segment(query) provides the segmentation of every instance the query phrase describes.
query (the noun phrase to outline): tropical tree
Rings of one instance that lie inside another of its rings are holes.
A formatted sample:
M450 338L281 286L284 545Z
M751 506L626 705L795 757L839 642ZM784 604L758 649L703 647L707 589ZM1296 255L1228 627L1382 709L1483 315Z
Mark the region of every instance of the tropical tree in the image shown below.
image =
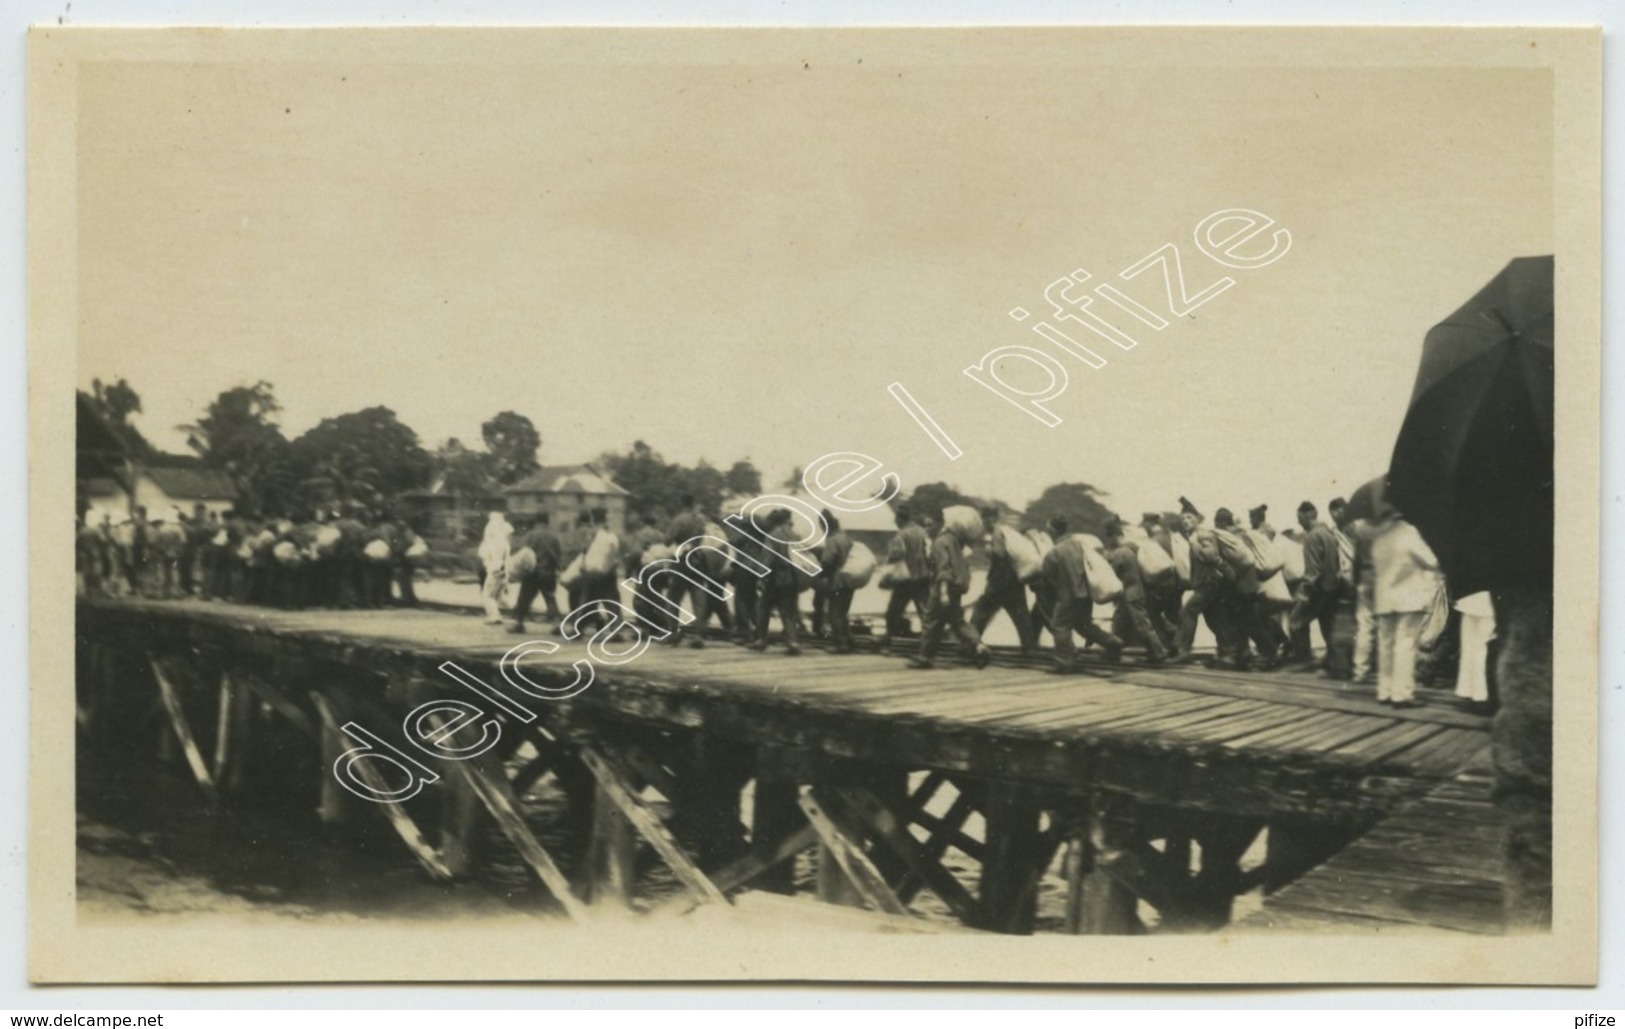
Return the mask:
M478 495L496 492L500 484L493 470L495 462L492 454L467 447L458 438L450 438L433 454L434 474L445 492L462 495Z
M490 461L490 471L498 483L505 486L520 481L540 468L537 455L541 444L541 436L529 418L511 411L502 411L482 425L482 436Z
M669 516L680 509L683 496L691 496L703 510L714 511L731 491L727 475L703 459L693 468L667 461L645 441L638 439L626 453L604 452L595 464L632 495L629 505L631 513L639 515Z
M382 512L398 494L426 486L433 467L432 459L420 444L418 436L387 407L377 406L323 420L291 444L292 462L307 502L313 506L347 502L360 504L375 512Z
M1100 536L1107 524L1116 515L1097 499L1109 495L1086 483L1060 483L1048 487L1037 500L1028 505L1022 516L1022 528L1042 528L1050 518L1058 515L1065 518L1070 532L1085 532Z
M754 496L759 495L762 491L762 480L760 472L748 458L735 462L724 474L724 486L728 494Z
M220 471L232 480L238 492L237 508L252 514L290 514L299 502L298 484L290 462L290 445L276 423L280 409L271 384L262 380L251 386L237 386L220 393L196 424L179 427L204 464Z
M122 440L131 456L144 457L153 454L155 450L142 434L130 421L131 417L142 412L140 394L121 377L112 383L105 383L99 378L92 380L92 392L78 391Z
M957 487L940 482L922 484L916 487L908 497L908 505L915 516L924 515L940 521L942 511L945 507L959 505L971 506L979 510L989 502L981 498L962 493Z

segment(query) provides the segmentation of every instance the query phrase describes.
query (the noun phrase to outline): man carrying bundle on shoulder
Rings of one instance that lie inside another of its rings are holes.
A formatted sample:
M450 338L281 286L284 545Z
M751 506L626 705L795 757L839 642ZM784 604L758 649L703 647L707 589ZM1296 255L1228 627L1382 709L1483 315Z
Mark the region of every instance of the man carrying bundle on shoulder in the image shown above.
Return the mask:
M1233 605L1226 605L1226 590L1233 575L1220 552L1217 538L1212 529L1204 526L1202 514L1188 499L1181 497L1181 531L1189 546L1190 562L1190 595L1184 600L1179 616L1177 660L1183 663L1194 661L1194 639L1199 620L1205 619L1216 641L1219 662L1228 662L1235 649L1233 641L1234 629L1228 616Z
M1009 616L1017 632L1022 657L1031 655L1036 644L1022 571L1016 564L1018 557L1026 566L1027 578L1036 577L1039 558L1037 546L1008 526L1001 525L999 508L989 505L982 510L984 528L988 538L989 568L983 592L973 606L970 623L980 639L996 613L1002 610Z
M680 611L683 599L688 598L693 617L692 627L696 631L687 637L690 646L696 649L703 648L704 644L698 632L708 620L714 598L707 591L676 575L666 575L665 595L673 609ZM664 541L671 550L674 558L685 556L688 541L708 536L707 519L701 513L693 496L685 494L680 498L681 508L668 527ZM685 627L679 614L672 617L671 634L667 642L674 646L681 645L685 638ZM714 566L706 572L720 574L721 569ZM724 625L727 621L725 609L721 612Z
M1042 574L1046 593L1052 603L1051 622L1055 643L1055 661L1050 671L1058 674L1068 674L1076 668L1076 648L1073 640L1074 632L1102 648L1108 661L1114 663L1120 661L1124 643L1120 638L1100 628L1094 621L1093 611L1096 595L1105 596L1105 583L1091 583L1089 541L1082 536L1069 533L1069 523L1058 515L1050 520L1048 527L1056 546L1044 557ZM1097 575L1110 579L1110 567L1099 554L1102 564L1097 566Z
M826 537L821 551L819 577L824 585L826 600L826 612L831 642L831 654L849 654L853 652L851 640L850 611L855 590L842 574L852 551L852 543L834 514L827 509L821 513L826 526Z
M1232 637L1229 661L1236 669L1249 670L1255 666L1251 647L1256 646L1258 654L1257 669L1268 671L1278 666L1280 652L1286 642L1280 627L1267 616L1261 582L1267 570L1272 576L1280 571L1279 567L1270 567L1271 557L1263 553L1256 540L1239 527L1229 509L1220 508L1214 516L1214 534L1229 575L1219 590L1220 603L1224 606Z
M597 601L619 602L618 576L623 566L623 545L619 536L608 528L606 508L592 508L589 517L590 535L582 555L581 598L583 605ZM597 625L607 624L608 615L594 615L591 620Z
M759 559L771 569L762 583L755 614L757 636L750 649L761 651L767 650L769 620L772 614L779 615L786 641L786 654L795 656L801 653L798 643L800 627L799 597L801 572L791 558L791 547L795 539L789 526L793 516L788 509L776 508L767 514L761 525L766 531Z
M1163 554L1157 544L1149 540L1131 540L1126 537L1126 527L1120 519L1114 517L1103 530L1107 559L1122 585L1122 593L1117 602L1112 624L1112 634L1125 642L1139 642L1147 648L1147 664L1162 665L1167 659L1170 640L1164 637L1164 628L1159 626L1148 605L1147 574L1142 566L1140 551L1144 548L1155 548L1156 553L1147 558L1159 577L1170 578L1174 575L1171 555L1162 563L1157 562L1157 555Z
M1293 661L1314 668L1309 631L1310 623L1317 623L1327 650L1320 669L1332 672L1336 663L1335 623L1342 587L1340 543L1330 528L1318 520L1318 508L1306 499L1298 506L1298 519L1303 532L1301 539L1304 562L1304 576L1299 586L1291 618L1290 656Z
M513 610L515 621L511 631L519 635L526 631L525 622L537 597L542 597L547 618L556 625L562 620L557 603L556 590L561 548L558 534L550 528L550 513L541 510L535 517L530 527L519 540L515 553L520 556L519 590Z
M891 591L885 615L885 635L881 642L881 650L888 650L896 638L908 635L910 627L906 615L907 608L912 603L924 624L932 575L929 551L931 546L930 536L922 525L914 523L908 504L899 504L893 516L898 530L889 543L886 558L889 571L880 584Z
M950 633L958 639L965 657L981 669L990 662L991 653L965 619L963 598L970 585L970 569L964 550L971 542L980 536L983 526L980 518L972 508L956 505L943 512L943 526L933 541L931 551L932 576L924 632L919 656L910 660L910 666L919 669L933 669L935 654L945 635Z

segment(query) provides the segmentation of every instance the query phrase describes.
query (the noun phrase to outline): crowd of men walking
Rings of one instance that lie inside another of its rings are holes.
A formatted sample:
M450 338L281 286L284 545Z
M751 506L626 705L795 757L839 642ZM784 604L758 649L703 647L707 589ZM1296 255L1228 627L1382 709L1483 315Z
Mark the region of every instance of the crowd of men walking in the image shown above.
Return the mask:
M797 556L803 531L782 507L758 516L759 534L706 513L688 496L669 520L646 517L623 534L611 530L604 509L588 510L556 527L546 511L515 526L503 513L491 513L476 554L486 621L501 624L506 585L517 586L510 630L523 634L535 609L556 626L573 612L582 629L607 624L627 578L643 583L631 596L637 617L666 631L666 642L699 647L712 620L733 642L765 651L776 619L786 652L795 655L809 634L835 653L853 652L853 595L873 580L890 593L878 649L909 655L912 667L933 668L951 637L963 660L982 668L992 657L982 637L997 617L1010 619L1023 656L1037 654L1044 632L1052 638L1054 672L1066 674L1079 667L1079 638L1114 664L1131 648L1147 666L1206 660L1214 669L1263 672L1285 667L1375 686L1379 701L1401 707L1416 706L1419 650L1459 652L1456 693L1474 710L1488 710L1493 618L1485 595L1458 599L1452 616L1435 560L1416 530L1388 506L1356 519L1341 498L1328 504L1329 523L1308 500L1296 511L1296 527L1277 533L1260 505L1242 527L1225 507L1208 518L1185 497L1178 513L1146 513L1136 525L1114 517L1098 535L1077 531L1062 517L1022 532L997 508L948 507L939 516L900 505L883 559L850 538L832 513L822 512L824 540L810 555ZM428 547L408 525L349 506L304 520L256 520L202 510L187 516L175 510L80 520L77 557L84 591L111 596L194 597L282 607L375 607L417 604L413 580ZM980 545L988 562L984 588L973 602L970 554ZM1216 643L1214 655L1198 657L1195 641L1203 623ZM1318 628L1323 650L1313 654L1311 627ZM810 629L802 613L802 594L809 594ZM1109 619L1096 618L1101 605L1112 605ZM921 627L915 644L911 607Z
M253 519L207 510L199 504L189 516L172 507L151 512L140 506L131 513L95 512L78 520L77 557L81 590L92 595L170 599L187 597L280 607L378 608L396 604L415 605L414 572L427 551L426 542L403 521L371 516L363 507L350 506L297 521L286 519Z
M759 537L702 512L688 497L666 524L650 516L623 536L609 530L602 511L584 512L570 525L555 528L546 513L518 530L494 513L480 550L487 621L500 623L503 584L518 583L512 631L523 632L539 597L549 620L559 621L558 590L566 591L568 612L597 600L618 601L621 576L637 579L655 562L684 559L684 543L702 537L726 541L742 559L730 560L721 549L698 548L688 561L703 577L655 576L632 596L638 616L669 631L668 643L704 646L700 631L713 620L735 643L766 650L775 619L787 654L798 654L808 634L839 654L853 651L851 607L855 592L876 578L890 594L878 643L882 652L900 652L908 638L912 667L933 668L950 636L964 660L981 668L992 659L982 637L997 616L1010 618L1024 655L1035 654L1046 631L1053 638L1054 672L1068 673L1079 667L1077 636L1115 663L1132 647L1148 665L1206 660L1215 668L1232 670L1315 669L1326 677L1375 686L1379 701L1401 707L1416 706L1419 651L1460 654L1457 694L1475 710L1488 709L1487 649L1494 631L1487 596L1462 598L1451 612L1436 562L1418 533L1390 507L1356 520L1340 498L1328 505L1329 524L1311 501L1299 505L1296 527L1279 533L1267 522L1267 507L1254 507L1244 528L1226 508L1215 511L1211 522L1184 497L1178 514L1147 513L1136 526L1115 518L1099 536L1074 531L1062 517L1021 533L996 509L948 508L940 518L902 505L895 510L896 531L882 560L851 540L832 513L823 511L825 538L813 555L818 570L798 571L792 557L802 533L788 509L766 512ZM970 552L983 545L988 567L983 591L972 603ZM1217 646L1211 659L1196 654L1197 629L1205 623ZM1114 605L1109 622L1095 618L1102 604ZM1323 650L1313 654L1311 627L1318 628ZM707 582L732 588L731 604ZM915 647L910 607L922 625ZM809 594L809 620L803 620L802 594Z

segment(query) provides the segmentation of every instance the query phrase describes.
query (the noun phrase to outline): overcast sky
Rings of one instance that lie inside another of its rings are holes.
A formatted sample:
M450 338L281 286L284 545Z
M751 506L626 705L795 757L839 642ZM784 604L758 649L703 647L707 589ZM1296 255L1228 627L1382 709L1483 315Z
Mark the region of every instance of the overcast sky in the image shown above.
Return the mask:
M826 451L861 450L884 460L910 485L939 479L1022 506L1053 481L1090 481L1125 515L1190 495L1204 509L1268 502L1277 525L1304 496L1323 501L1382 471L1405 408L1423 335L1515 256L1552 251L1551 90L1543 71L1129 66L1086 60L989 58L969 35L925 53L863 42L760 45L749 63L547 47L495 61L291 60L286 63L111 64L85 70L79 101L79 378L127 376L146 403L139 427L166 449L221 389L262 379L274 382L290 437L331 415L379 403L392 407L432 447L450 435L475 441L482 421L503 408L527 414L542 432L544 462L575 462L642 437L673 460L752 458L771 482ZM1044 286L1079 267L1157 309L1166 307L1153 275L1122 281L1117 273L1167 242L1179 243L1192 291L1227 273L1236 285L1163 331L1135 330L1141 344L1096 371L1071 362L1071 388L1051 406L1063 424L1046 428L962 374L993 346L1043 343L1007 311L1043 312ZM1191 231L1207 213L1240 206L1264 212L1293 234L1288 255L1257 270L1223 270L1193 248ZM904 382L965 450L951 463L887 394L891 381Z

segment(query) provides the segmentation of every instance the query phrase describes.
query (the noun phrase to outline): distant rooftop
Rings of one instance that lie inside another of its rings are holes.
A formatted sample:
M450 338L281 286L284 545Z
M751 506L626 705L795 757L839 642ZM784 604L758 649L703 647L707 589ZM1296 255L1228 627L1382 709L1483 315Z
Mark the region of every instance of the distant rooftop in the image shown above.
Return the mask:
M578 493L586 495L611 495L630 496L628 492L607 476L588 464L568 466L545 466L523 480L505 489L504 493Z

